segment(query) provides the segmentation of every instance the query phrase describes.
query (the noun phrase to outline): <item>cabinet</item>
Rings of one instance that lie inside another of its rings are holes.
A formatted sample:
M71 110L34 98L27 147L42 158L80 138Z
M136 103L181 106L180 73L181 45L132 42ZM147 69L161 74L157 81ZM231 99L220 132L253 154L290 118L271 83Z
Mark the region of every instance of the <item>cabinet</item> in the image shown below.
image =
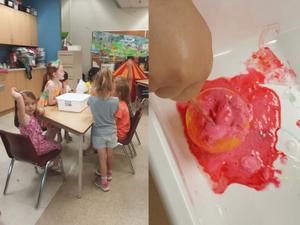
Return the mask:
M29 81L26 77L26 89L33 91L37 98L40 97L42 90L41 90L42 88L43 78L46 72L46 70L44 69L36 69L32 71L32 79L30 80ZM23 73L25 73L24 71Z
M0 44L22 45L23 46L38 46L37 29L37 21L36 17L24 12L19 11L5 6L0 4Z
M11 21L7 18L11 18L12 16L12 11L10 10L4 10L4 8L5 6L0 5L0 28L1 26L0 33L0 43L11 43L12 41L11 23Z
M32 70L32 79L30 80L27 79L26 76L24 69L18 70L14 70L10 71L6 74L1 74L0 72L0 84L1 84L5 85L3 90L0 93L0 112L1 112L12 109L14 106L14 102L12 97L11 96L11 87L15 87L19 90L29 90L33 91L37 98L40 96L41 92L43 77L46 72L46 70L42 68L36 68Z
M0 74L0 83L4 85L5 85L4 90L0 92L0 111L5 111L14 107L14 103L13 98L12 98L10 93L11 91L11 87L16 86L15 78L14 74L9 73L7 74Z
M81 79L82 75L82 52L80 51L58 51L58 58L60 59L64 69L68 74L69 77L68 82L71 88L75 90L77 84L79 79Z

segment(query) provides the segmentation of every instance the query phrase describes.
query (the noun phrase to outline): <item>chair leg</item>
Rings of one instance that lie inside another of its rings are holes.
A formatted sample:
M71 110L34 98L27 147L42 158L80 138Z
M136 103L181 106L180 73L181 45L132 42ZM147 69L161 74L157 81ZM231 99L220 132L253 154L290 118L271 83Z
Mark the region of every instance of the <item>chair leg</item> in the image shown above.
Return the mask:
M43 175L41 179L40 188L37 201L36 205L36 209L38 208L42 194L42 193L46 179L48 168L50 165L51 161L48 161L44 170L44 171Z
M131 149L130 145L128 145L128 148L130 155L131 160L134 156L133 150Z
M63 163L62 157L60 156L59 155L60 161L60 167L63 179L64 182L66 179L64 168Z
M135 134L137 141L138 139L138 144L141 145L141 143L138 135L136 131L135 130Z
M41 167L35 166L34 165L35 173L38 175L40 175L44 172L40 172L39 169Z
M10 178L14 164L15 159L12 159L9 167L8 174L6 181L4 190L3 194L6 195L7 188L10 180Z
M127 162L128 161L132 171L132 174L135 174L135 170L134 169L130 158L127 151L126 150L125 146L122 146L122 148L126 158L127 158Z
M40 174L38 170L38 168L39 167L35 166L34 165L35 173L39 175Z
M137 153L133 143L131 142L130 141L129 146L130 144L133 150L134 156L137 156Z

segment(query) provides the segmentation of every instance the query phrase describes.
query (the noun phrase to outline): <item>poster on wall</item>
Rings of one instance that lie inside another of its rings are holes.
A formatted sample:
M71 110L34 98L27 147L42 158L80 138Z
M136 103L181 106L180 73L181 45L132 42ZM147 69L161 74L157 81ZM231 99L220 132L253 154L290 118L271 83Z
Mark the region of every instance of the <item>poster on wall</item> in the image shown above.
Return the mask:
M129 35L121 34L116 34L108 32L96 31L92 31L92 45L91 49L92 57L93 64L97 62L97 58L103 63L109 63L114 62L121 61L125 59L130 56L139 57L148 57L148 46L149 40L145 37Z

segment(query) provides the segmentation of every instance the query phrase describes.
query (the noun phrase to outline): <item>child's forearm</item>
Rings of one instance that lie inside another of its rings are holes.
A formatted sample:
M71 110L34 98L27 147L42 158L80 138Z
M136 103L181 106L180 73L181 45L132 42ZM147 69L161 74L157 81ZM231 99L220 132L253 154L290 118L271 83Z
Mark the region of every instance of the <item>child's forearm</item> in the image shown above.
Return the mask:
M151 55L150 65L151 71L149 78L150 90L156 93L159 97L172 99L178 101L186 101L191 100L197 96L203 84L211 71L213 58L212 51L212 39L210 31L204 19L199 13L192 0L165 0L163 1L153 0L149 6L151 21L149 29L151 30L150 34L151 46L149 54Z
M20 108L24 108L25 106L24 102L23 97L18 91L17 93L17 89L13 87L11 90L11 94L13 98L14 98L17 103L18 109Z
M25 105L22 95L20 94L19 96L15 97L14 98L17 104L18 110L19 111L23 109L25 110Z
M57 104L57 100L55 98L51 99L49 98L48 104L49 106L53 106Z
M37 112L38 116L40 116L44 115L45 111L46 110L42 107L37 107Z
M25 120L25 105L23 97L20 93L16 91L16 88L12 88L12 90L11 94L14 99L15 99L17 106L17 111L18 119L20 124L23 124Z

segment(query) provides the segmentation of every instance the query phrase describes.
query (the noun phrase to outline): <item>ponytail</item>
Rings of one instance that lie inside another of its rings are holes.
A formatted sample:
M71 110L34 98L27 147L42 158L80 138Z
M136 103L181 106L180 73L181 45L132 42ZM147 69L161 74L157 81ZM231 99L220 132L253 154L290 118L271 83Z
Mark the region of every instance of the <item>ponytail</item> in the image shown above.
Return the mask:
M97 75L94 83L93 86L98 96L105 98L110 97L113 93L114 87L112 75L111 71L109 69L105 69L98 73Z

